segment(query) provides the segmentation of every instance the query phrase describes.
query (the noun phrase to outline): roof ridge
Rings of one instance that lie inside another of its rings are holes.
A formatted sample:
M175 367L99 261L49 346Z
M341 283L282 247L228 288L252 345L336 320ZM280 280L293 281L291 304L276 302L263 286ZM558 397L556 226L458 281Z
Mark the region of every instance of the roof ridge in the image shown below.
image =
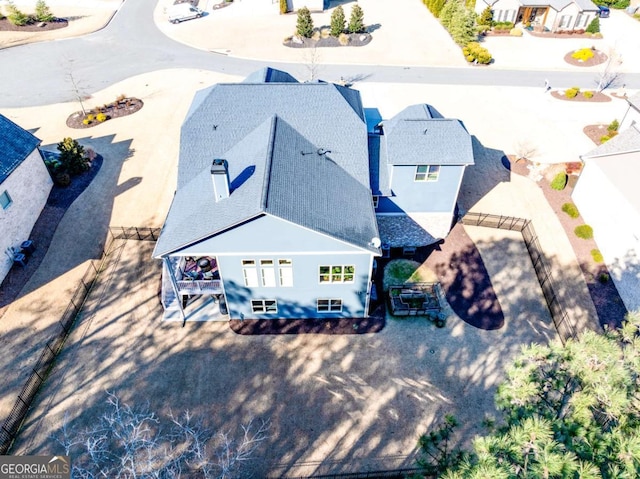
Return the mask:
M271 125L269 139L269 143L267 147L267 153L265 161L265 170L263 178L262 195L261 207L263 211L266 211L268 204L268 199L271 180L271 176L275 137L278 121L278 117L275 113L271 118Z

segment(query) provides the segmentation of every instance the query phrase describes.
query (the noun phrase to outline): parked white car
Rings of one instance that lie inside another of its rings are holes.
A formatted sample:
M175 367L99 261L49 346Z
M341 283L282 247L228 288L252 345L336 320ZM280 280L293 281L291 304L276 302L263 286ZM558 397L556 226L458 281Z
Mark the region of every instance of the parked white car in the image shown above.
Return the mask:
M201 17L205 13L200 8L195 7L188 3L182 3L180 4L172 5L168 10L169 17L169 21L175 24L179 23L183 21Z

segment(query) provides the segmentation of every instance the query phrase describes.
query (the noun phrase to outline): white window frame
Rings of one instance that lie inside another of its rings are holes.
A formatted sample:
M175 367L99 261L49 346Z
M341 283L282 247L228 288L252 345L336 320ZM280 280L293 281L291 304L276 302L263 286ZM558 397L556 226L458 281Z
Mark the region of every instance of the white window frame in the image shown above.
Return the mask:
M571 15L562 15L560 19L560 22L558 28L561 29L565 29L570 28L573 18Z
M355 282L355 265L319 265L319 284L328 284L337 283L350 284ZM351 268L349 272L347 272L347 268Z
M327 313L342 312L343 302L342 298L317 298L317 313Z
M415 182L434 182L438 181L439 177L440 169L440 165L417 165L416 168L414 179Z
M293 274L292 259L278 259L279 281L279 285L282 287L293 287Z
M252 313L257 314L277 314L278 310L277 304L277 300L273 299L252 299L250 301Z
M13 203L13 201L10 195L7 190L4 190L0 195L0 205L4 211L5 210L8 209Z
M255 260L241 260L244 282L245 287L258 287L258 278L257 273L256 264Z
M275 270L275 264L273 260L269 259L260 260L261 280L263 287L276 287Z

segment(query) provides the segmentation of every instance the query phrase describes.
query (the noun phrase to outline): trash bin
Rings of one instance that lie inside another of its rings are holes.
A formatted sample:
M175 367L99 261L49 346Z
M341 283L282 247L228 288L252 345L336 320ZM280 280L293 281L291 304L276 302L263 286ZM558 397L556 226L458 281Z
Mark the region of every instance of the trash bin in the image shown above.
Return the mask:
M15 253L13 259L14 263L16 263L20 264L23 268L27 266L26 265L27 260L25 254L21 253Z
M21 252L26 255L29 256L35 251L35 245L33 241L31 240L26 240L21 243Z

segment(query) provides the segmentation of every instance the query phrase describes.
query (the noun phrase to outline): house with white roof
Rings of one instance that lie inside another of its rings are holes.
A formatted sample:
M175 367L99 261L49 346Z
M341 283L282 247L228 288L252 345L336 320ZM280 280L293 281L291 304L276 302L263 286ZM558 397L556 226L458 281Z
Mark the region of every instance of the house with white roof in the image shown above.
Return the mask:
M1 283L13 265L15 257L14 252L19 252L21 243L29 239L29 235L42 210L45 205L53 184L39 149L40 140L4 116L0 114L0 279Z
M530 24L534 31L547 31L551 32L584 30L598 14L598 6L589 0L478 0L475 5L475 11L479 14L489 6L493 13L493 20L499 22L511 22L515 24Z
M182 127L176 192L153 255L163 262L162 301L168 316L182 315L186 298L213 295L226 305L230 319L322 318L367 317L372 285L372 266L384 243L400 246L426 246L444 237L449 232L464 167L473 163L470 136L458 120L446 120L425 104L411 107L369 133L359 91L326 82L300 83L287 73L267 68L249 76L242 83L218 84L197 93Z

